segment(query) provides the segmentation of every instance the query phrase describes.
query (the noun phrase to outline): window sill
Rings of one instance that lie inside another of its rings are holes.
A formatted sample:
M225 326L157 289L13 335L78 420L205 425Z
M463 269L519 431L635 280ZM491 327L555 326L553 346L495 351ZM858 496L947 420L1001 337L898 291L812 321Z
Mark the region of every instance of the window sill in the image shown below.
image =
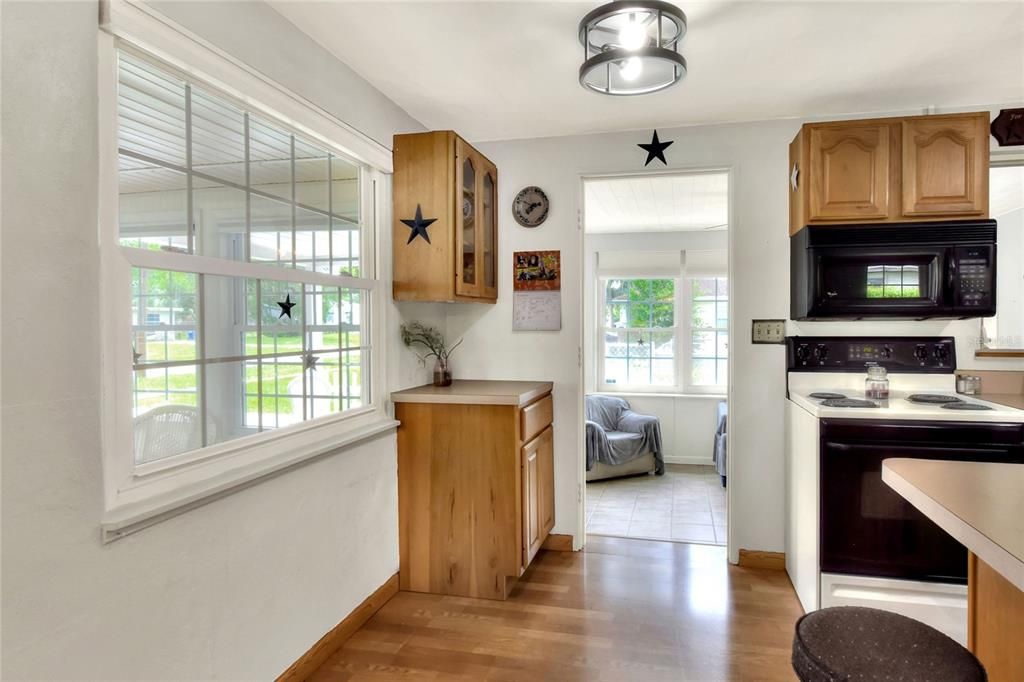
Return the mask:
M308 442L270 457L248 462L228 470L132 501L112 505L104 514L101 524L102 542L109 543L148 527L272 477L285 473L295 467L320 457L341 452L365 441L373 439L396 429L400 423L383 414L375 412L340 432L332 429L320 442Z
M598 394L625 397L651 397L684 398L689 399L693 398L702 399L706 399L723 400L727 399L727 394L711 393L693 393L665 392L653 391L645 392L633 390L619 391L609 390L605 389L591 392L587 394Z

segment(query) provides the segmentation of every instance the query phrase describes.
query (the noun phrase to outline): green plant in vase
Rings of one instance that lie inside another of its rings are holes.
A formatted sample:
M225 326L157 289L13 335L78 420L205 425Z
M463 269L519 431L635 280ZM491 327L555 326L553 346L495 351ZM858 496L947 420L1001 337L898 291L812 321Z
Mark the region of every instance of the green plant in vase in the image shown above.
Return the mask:
M415 344L426 348L428 352L419 356L421 362L425 365L427 358L435 357L435 364L433 374L433 385L442 387L452 385L452 375L449 363L450 354L463 342L462 338L449 348L443 336L436 328L417 322L412 322L407 325L403 324L401 330L402 339L405 345L411 349Z

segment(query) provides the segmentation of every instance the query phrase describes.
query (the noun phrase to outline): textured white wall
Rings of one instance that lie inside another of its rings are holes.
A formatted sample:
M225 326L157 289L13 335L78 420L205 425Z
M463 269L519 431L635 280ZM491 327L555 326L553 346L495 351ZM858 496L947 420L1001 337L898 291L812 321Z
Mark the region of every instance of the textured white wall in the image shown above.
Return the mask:
M2 449L2 677L6 679L273 679L398 569L395 437L388 435L316 461L107 545L100 544L99 522L102 509L100 442L99 309L110 302L98 300L97 195L97 7L95 2L4 3L0 25L2 48L2 279L3 339L1 388L4 427ZM334 112L351 124L388 138L388 126L407 128L416 123L337 62L324 59L321 50L277 14L259 5L226 3L207 13L208 4L196 3L175 7L178 20L201 19L208 40L233 34L225 49L248 44L250 53L236 56L280 63L277 78L299 73L304 82L283 82L298 91L319 80L321 90L348 101ZM389 369L392 384L425 382L427 373L400 355ZM389 305L388 327L396 326L400 310Z
M448 333L466 335L466 343L457 360L456 372L463 377L548 379L555 381L556 533L577 533L580 442L581 372L577 365L583 310L583 250L578 225L583 175L641 171L645 155L635 144L650 141L650 130L592 135L477 143L499 168L500 290L497 306L451 306L448 311ZM661 140L675 140L667 153L670 169L731 167L733 171L733 213L730 230L732 330L731 341L730 451L734 468L730 487L734 548L784 551L784 483L783 476L785 361L784 346L750 344L752 318L789 318L788 147L802 121L772 121L659 129ZM511 254L514 250L561 249L563 267L563 328L561 332L511 332ZM968 368L1023 369L1024 361L975 361L971 349L979 324L975 321L788 323L787 333L816 334L956 335L961 365ZM518 189L533 184L543 187L553 202L547 223L530 231L516 225L508 210ZM891 115L919 114L906 110Z

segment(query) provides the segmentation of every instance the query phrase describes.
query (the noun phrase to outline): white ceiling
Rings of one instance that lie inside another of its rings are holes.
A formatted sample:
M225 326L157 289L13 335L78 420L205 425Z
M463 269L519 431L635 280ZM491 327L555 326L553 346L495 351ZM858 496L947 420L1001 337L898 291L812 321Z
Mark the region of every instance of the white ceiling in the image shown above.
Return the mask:
M576 82L582 52L576 34L578 20L600 2L377 2L270 0L272 6L431 129L455 129L472 141L533 137L695 124L848 114L1024 101L1024 3L1020 1L764 2L677 2L688 16L689 30L681 49L689 64L689 73L681 83L659 94L617 99L585 91Z
M611 178L587 179L584 186L585 228L586 233L615 233L718 230L727 228L728 216L728 174L723 172L658 175L645 175Z

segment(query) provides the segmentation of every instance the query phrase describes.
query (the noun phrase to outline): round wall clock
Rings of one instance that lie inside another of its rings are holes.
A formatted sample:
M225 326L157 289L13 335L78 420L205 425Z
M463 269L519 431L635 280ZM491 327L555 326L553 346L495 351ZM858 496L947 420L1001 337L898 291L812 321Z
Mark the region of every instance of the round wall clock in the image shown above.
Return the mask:
M543 190L536 186L529 186L524 188L518 193L513 202L512 209L514 218L521 226L529 228L537 227L544 222L549 212L550 202Z

